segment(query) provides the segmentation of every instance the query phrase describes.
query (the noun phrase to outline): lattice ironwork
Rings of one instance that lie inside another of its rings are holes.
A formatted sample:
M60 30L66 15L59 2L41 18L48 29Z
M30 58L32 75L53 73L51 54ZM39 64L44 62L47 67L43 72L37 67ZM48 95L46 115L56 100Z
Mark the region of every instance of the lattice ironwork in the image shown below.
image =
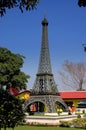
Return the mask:
M63 111L67 110L67 106L64 102L60 96L54 95L50 95L52 94L47 95L43 94L45 95L31 95L29 100L25 102L25 109L31 104L36 102L40 102L44 104L45 107L46 105L47 111L46 109L46 113L53 113L57 112L57 109L55 107L56 102L57 104L61 104L61 109L62 107ZM44 112L44 111L43 110L43 112Z
M38 72L36 76L36 78L33 88L33 90L39 93L54 92L58 91L57 90L57 86L56 86L52 72L50 58L49 46L48 39L48 22L46 18L44 18L44 20L42 22L42 42L40 55L40 59L39 63Z
M40 102L44 104L47 108L47 112L54 113L52 112L56 112L55 106L56 102L61 103L63 107L62 106L63 110L65 108L66 110L67 106L66 105L60 96L58 92L57 87L54 80L54 76L53 76L51 67L50 58L49 46L48 39L48 22L46 18L44 18L44 20L42 22L42 42L40 55L40 59L39 63L38 72L36 76L36 79L33 87L31 93L30 99L25 103L25 107L26 107L31 104L34 103Z

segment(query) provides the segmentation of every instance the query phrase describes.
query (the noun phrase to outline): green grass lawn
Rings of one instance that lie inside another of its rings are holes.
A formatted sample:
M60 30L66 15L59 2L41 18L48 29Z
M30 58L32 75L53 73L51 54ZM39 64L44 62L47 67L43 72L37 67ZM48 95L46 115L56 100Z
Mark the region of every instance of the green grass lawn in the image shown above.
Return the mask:
M50 126L47 127L43 126L45 127L41 126L18 126L17 128L16 126L14 130L58 130L56 129L61 130L81 130L83 129L74 128L70 128L60 127L56 127L52 126L54 127L48 127ZM13 130L11 128L7 128L6 130ZM2 130L4 130L3 128Z

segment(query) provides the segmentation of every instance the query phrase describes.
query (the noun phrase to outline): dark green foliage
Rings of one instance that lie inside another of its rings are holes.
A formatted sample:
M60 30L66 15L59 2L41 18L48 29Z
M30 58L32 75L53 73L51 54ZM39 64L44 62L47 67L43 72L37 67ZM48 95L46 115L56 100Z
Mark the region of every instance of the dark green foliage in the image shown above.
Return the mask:
M11 9L15 7L18 7L21 11L22 13L24 8L27 10L34 10L32 9L36 8L37 4L38 4L39 0L0 0L0 15L3 16L6 12L7 9Z
M81 8L81 6L85 7L86 5L86 0L78 0L78 4Z
M3 85L7 86L8 83L11 83L13 87L20 89L24 89L26 88L26 84L28 81L29 76L25 74L25 73L21 71L21 69L23 65L24 61L23 61L25 57L19 54L15 54L11 52L11 51L6 48L4 48L0 47L0 86L5 86Z
M81 115L79 114L78 113L77 118L81 118Z
M60 126L65 127L69 127L73 124L72 123L71 121L67 121L63 120L65 121L60 121Z
M21 103L20 104L20 100L9 94L6 90L0 89L0 127L6 129L8 127L14 128L16 125L20 124L20 121L21 123L24 117L24 114Z
M24 74L24 72L19 72L19 73L14 75L11 81L13 86L15 86L15 88L17 88L21 90L24 89L26 89L26 83L28 82L27 78L28 80L29 76Z

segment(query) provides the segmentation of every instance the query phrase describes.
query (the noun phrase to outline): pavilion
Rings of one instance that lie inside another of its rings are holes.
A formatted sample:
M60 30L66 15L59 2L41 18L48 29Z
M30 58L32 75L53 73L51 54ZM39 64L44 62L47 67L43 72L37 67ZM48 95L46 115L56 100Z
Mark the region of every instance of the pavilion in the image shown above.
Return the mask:
M66 104L72 106L73 104L76 108L80 102L86 101L86 91L62 91L60 92L59 93L61 97L65 102Z

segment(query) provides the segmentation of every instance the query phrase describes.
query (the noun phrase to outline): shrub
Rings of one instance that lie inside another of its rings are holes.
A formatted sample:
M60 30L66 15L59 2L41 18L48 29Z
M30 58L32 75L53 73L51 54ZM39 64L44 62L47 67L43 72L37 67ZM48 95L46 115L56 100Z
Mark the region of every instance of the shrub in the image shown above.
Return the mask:
M60 126L65 127L71 127L72 126L78 128L85 128L86 130L86 118L76 118L78 119L74 119L70 121L60 121Z
M60 121L60 126L65 127L70 127L72 125L71 121Z
M81 118L81 115L79 114L78 113L77 118Z

